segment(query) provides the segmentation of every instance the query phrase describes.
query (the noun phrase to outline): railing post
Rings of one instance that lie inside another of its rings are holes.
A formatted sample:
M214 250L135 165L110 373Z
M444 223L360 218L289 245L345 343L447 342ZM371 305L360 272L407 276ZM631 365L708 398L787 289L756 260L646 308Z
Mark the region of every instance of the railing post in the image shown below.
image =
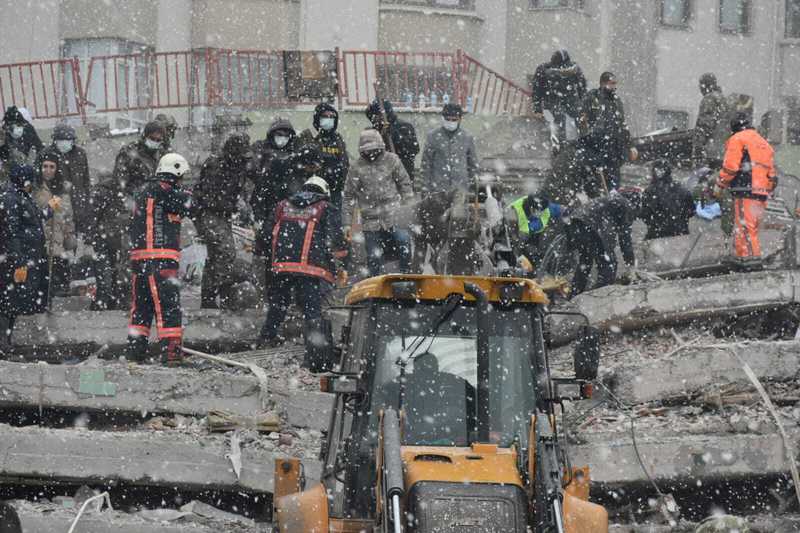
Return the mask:
M459 47L456 51L454 59L453 70L454 101L463 107L461 95L462 60L462 51Z
M86 126L87 120L86 106L88 94L88 86L91 80L91 71L87 71L87 84L84 88L80 71L80 62L77 56L73 56L71 62L73 73L73 80L72 80L76 94L76 110L80 115L82 124ZM90 69L91 67L91 59L90 61Z

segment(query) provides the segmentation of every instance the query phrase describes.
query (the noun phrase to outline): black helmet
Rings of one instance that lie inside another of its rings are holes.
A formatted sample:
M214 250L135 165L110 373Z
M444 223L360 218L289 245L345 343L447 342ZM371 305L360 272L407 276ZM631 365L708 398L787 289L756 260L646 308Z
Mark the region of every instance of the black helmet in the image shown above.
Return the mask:
M665 159L657 159L653 164L651 170L651 176L654 181L666 181L671 179L672 175L672 168L669 162Z
M730 122L730 127L732 132L736 133L746 129L752 128L752 123L749 114L742 112L738 112Z
M715 74L711 73L704 73L699 80L699 84L701 93L705 95L718 88L718 83Z
M543 210L547 208L550 202L548 198L544 194L530 193L523 203L523 208L527 216L531 216L535 213Z

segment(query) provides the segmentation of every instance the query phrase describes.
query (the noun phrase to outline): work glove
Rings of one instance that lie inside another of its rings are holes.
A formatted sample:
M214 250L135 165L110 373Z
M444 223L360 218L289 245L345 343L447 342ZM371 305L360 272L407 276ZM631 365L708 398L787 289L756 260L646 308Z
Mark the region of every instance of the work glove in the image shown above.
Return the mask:
M629 160L632 162L637 161L639 157L639 153L637 148L633 147L632 146L629 150Z
M524 270L528 272L532 272L534 269L532 262L525 256L523 254L518 260L519 266Z
M347 242L352 242L352 228L351 226L347 226L345 227L344 228L344 237Z
M14 274L14 283L24 283L27 279L28 271L26 266L22 266L15 269Z
M339 270L337 273L337 281L336 283L337 287L342 288L347 286L349 278L349 276L346 270Z
M713 187L712 192L712 196L717 200L721 197L722 193L722 188L717 184L716 183Z
M52 196L49 200L48 202L48 206L54 211L58 211L60 210L62 201L60 197L56 196Z

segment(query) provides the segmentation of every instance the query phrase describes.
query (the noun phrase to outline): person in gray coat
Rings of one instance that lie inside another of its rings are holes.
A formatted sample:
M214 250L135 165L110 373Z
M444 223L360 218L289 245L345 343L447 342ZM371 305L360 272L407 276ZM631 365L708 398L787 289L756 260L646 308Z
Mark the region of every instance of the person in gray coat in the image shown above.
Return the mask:
M352 227L356 206L360 209L364 234L368 269L371 276L379 275L383 269L383 258L385 254L399 259L401 272L409 272L411 261L411 241L409 231L393 219L399 207L404 203L410 203L414 197L412 183L401 160L396 154L386 151L383 139L378 130L368 129L361 133L359 143L360 158L351 166L345 183L343 207L343 223L346 239L350 241L352 237Z
M465 189L473 182L478 170L478 160L473 137L460 126L463 113L461 107L456 104L446 104L442 109L443 122L442 126L430 132L427 137L422 157L419 182L417 187L418 191L423 191L427 193L444 192L450 192L456 189Z

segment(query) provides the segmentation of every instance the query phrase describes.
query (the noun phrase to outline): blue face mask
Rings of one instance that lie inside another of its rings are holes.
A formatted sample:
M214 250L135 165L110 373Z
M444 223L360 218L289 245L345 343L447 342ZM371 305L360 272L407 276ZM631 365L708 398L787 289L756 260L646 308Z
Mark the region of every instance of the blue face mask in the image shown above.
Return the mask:
M329 131L333 129L335 125L335 118L331 117L323 117L319 119L320 128L324 130Z

